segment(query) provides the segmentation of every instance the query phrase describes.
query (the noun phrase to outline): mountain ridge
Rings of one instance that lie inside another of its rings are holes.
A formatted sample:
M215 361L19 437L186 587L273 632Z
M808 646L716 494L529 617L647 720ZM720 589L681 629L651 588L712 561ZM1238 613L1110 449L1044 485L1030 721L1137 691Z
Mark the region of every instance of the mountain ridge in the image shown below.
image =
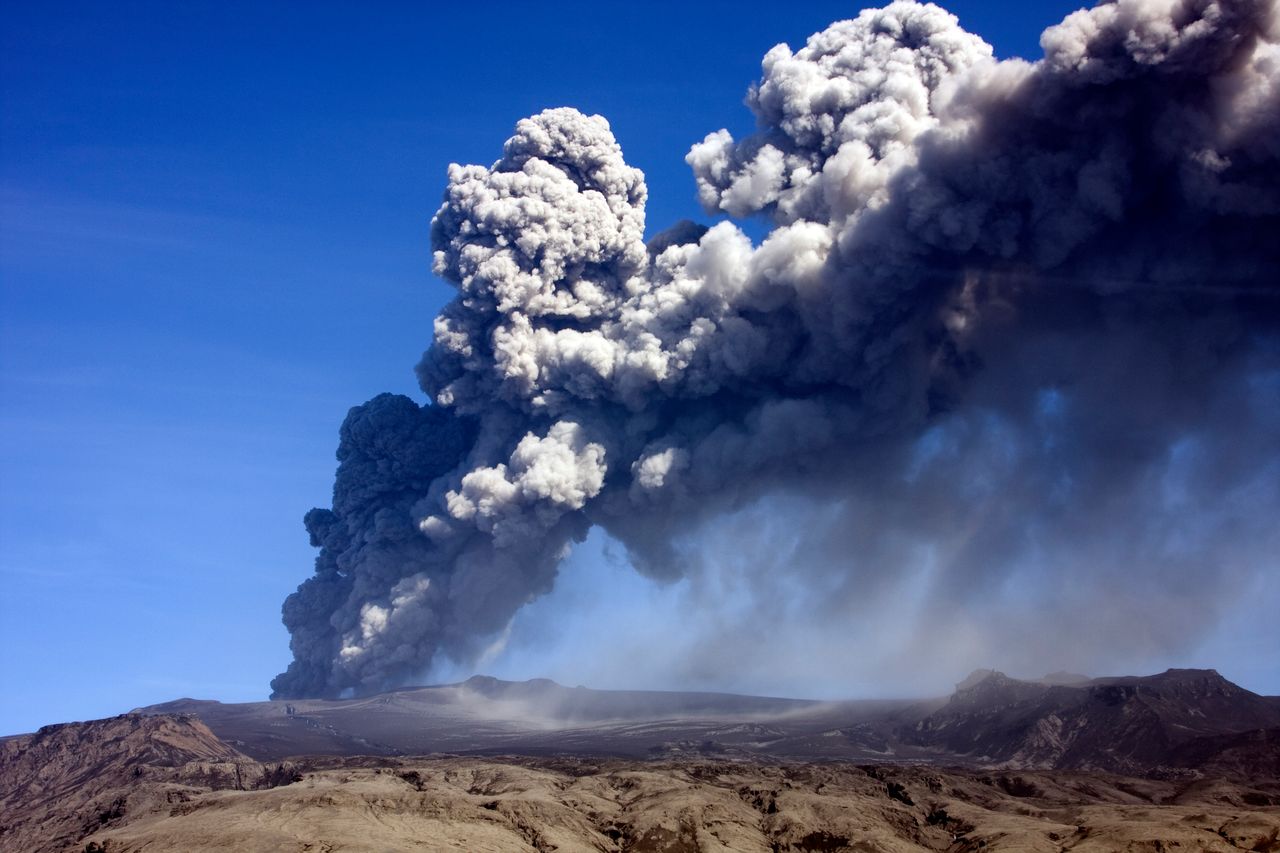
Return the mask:
M995 671L978 680L966 679L943 707L900 732L904 740L919 746L933 747L986 764L1141 773L1170 764L1177 766L1181 756L1204 752L1183 746L1195 740L1269 729L1280 724L1280 703L1237 686L1212 669L1172 669L1150 676L1103 677L1076 684L1050 684L1018 680Z
M704 755L742 760L943 762L962 766L1093 770L1138 774L1190 772L1199 764L1210 764L1241 735L1280 727L1280 697L1263 697L1235 685L1214 670L1174 669L1148 676L1114 676L1086 679L1066 672L1038 679L1017 679L994 670L979 670L960 682L951 696L929 699L823 701L705 692L601 690L563 686L547 678L516 682L479 675L455 684L407 688L352 699L272 701L240 704L188 699L137 709L138 713L189 713L198 716L225 741L257 760L268 761L303 755L584 755L643 759Z

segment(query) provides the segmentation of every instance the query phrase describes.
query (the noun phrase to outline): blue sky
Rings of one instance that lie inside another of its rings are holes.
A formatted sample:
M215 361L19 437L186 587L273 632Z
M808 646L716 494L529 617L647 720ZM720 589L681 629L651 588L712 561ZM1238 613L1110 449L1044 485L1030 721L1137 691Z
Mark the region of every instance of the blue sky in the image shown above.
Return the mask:
M750 129L742 98L769 46L792 43L861 7L847 2L799 4L562 4L549 16L525 4L387 4L372 10L349 4L239 4L6 4L0 29L0 574L1 678L0 735L59 721L102 716L183 695L246 701L266 697L268 680L290 660L279 603L308 574L314 555L300 521L304 511L329 500L337 428L347 408L385 390L420 396L411 372L450 289L430 275L427 231L450 161L490 163L519 117L564 104L608 116L629 160L648 175L650 233L684 217L700 217L683 154L709 131ZM605 628L591 602L605 591L629 602L622 619L639 623L671 606L680 591L656 589L607 557L594 539L565 568L578 581L553 603L583 616L552 631L528 615L526 632L550 631L547 644L493 660L498 674L601 681L602 673L574 670L572 650ZM1036 56L1039 32L1077 4L969 1L949 6L1002 55ZM1253 689L1280 692L1280 678L1254 649L1242 649L1237 678ZM1203 655L1232 650L1227 639ZM812 684L778 685L812 694Z

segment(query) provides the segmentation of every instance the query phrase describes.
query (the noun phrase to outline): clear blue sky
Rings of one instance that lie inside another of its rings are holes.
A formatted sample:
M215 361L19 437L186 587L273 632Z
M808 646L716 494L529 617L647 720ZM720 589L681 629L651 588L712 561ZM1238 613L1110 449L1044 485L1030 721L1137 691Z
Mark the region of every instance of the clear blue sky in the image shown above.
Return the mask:
M385 390L420 395L411 368L429 341L431 319L451 292L430 274L427 229L450 161L491 163L516 120L549 106L569 105L608 116L629 160L648 174L650 232L699 213L683 153L710 130L750 128L742 98L766 49L783 40L792 44L861 7L854 3L561 4L549 15L528 4L460 4L40 3L5 3L0 22L3 125L0 129L0 623L0 735L65 720L97 717L184 695L240 700L264 698L269 679L290 660L279 604L309 572L314 555L300 521L307 508L329 503L337 428L348 407ZM1077 4L965 1L949 7L1004 55L1038 56L1038 32ZM639 615L663 597L617 566L594 574L569 566L584 577L571 594L589 610L592 584L625 585ZM574 674L562 651L505 659L496 668L507 675ZM1244 680L1248 687L1280 693L1280 684ZM586 638L598 623L585 619L574 636ZM578 560L601 554L595 543Z

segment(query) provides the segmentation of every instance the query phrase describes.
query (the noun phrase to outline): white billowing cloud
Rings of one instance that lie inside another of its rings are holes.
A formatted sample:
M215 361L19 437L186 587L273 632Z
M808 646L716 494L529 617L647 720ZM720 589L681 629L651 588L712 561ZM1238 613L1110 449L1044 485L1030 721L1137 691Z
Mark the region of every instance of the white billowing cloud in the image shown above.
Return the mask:
M717 131L692 148L686 160L693 169L703 207L741 217L769 209L779 223L839 219L884 200L885 187L893 174L914 162L916 137L938 125L931 100L940 87L976 64L990 61L992 49L982 40L961 30L955 17L931 4L897 1L884 8L865 10L854 20L840 22L811 37L805 47L794 53L785 45L777 45L763 58L763 79L751 89L747 102L766 132L737 144L726 131Z

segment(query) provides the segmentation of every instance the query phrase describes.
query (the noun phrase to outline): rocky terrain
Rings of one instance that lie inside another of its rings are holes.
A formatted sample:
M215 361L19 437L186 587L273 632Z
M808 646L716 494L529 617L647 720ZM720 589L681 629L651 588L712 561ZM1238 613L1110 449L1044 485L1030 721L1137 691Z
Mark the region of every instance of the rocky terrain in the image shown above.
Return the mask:
M201 721L188 717L130 715L104 720L48 726L32 735L0 740L0 850L64 849L99 827L113 823L124 816L127 802L148 789L150 780L187 778L207 789L217 786L212 776L223 775L234 781L240 773L258 773L257 764L218 739Z
M957 690L946 705L899 732L903 740L985 765L1066 769L1093 769L1125 773L1148 773L1162 768L1201 767L1214 762L1230 764L1242 733L1251 733L1252 742L1271 745L1271 757L1280 738L1280 701L1242 689L1212 670L1170 670L1156 676L1084 680L1070 685L1020 681L995 672Z
M649 762L571 758L413 758L331 757L276 764L253 762L225 749L174 767L167 755L142 747L155 760L95 762L90 783L72 756L43 766L5 761L4 790L32 790L15 777L39 775L54 797L4 797L0 849L19 851L429 851L666 851L841 851L1280 850L1280 785L1274 780L1189 779L1176 781L1126 778L1097 773L939 769L922 766L735 762L692 759ZM127 716L84 725L78 737L87 750L101 755L154 738L204 740L205 731L189 718ZM62 779L57 768L76 768Z
M1280 850L1280 702L1235 687L1213 671L1172 671L1145 678L1016 680L991 671L974 674L947 699L928 702L824 703L713 694L594 691L541 681L513 683L484 679L350 700L234 705L184 700L105 720L45 727L35 734L0 739L0 851L427 851L897 851Z

